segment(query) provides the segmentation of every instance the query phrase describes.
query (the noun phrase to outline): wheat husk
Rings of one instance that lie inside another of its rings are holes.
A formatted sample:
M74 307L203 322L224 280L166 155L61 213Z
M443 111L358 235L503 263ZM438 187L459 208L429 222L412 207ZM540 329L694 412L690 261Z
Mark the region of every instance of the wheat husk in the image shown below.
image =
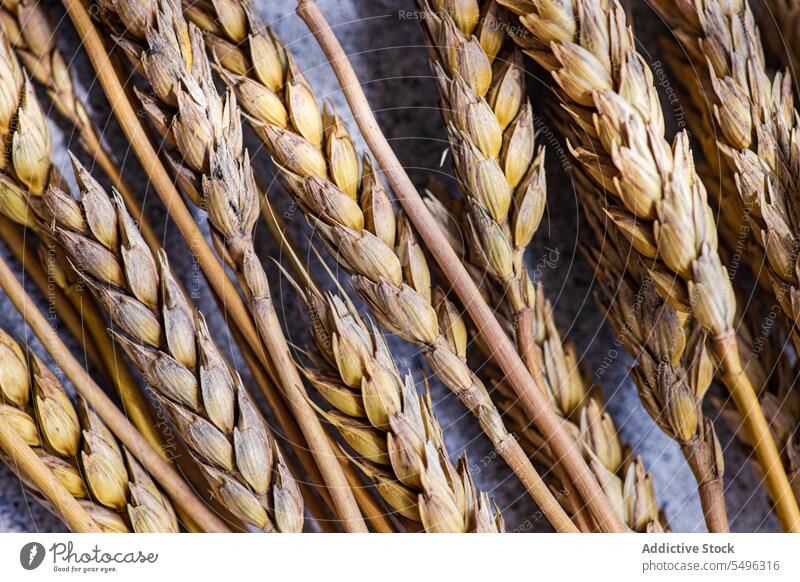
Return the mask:
M145 243L120 197L108 195L74 157L73 164L81 192L80 203L57 189L47 190L44 201L54 225L53 234L114 324L113 336L123 347L144 376L158 400L200 465L216 498L237 517L263 531L297 532L303 528L303 504L298 489L263 419L245 390L240 377L229 366L210 336L203 315L195 312L178 286L162 250L156 257Z
M9 334L0 329L0 352L5 370L0 412L6 418L12 418L12 424L61 483L105 533L177 533L179 529L173 506L155 485L150 477L120 444L86 402L79 398L77 409L54 373L30 350L25 351ZM27 395L17 391L13 399L7 387L26 387ZM53 508L45 498L37 494L36 499L55 512ZM14 461L4 459L10 468L15 469ZM27 485L35 491L35 487L23 477ZM141 492L147 491L146 498Z

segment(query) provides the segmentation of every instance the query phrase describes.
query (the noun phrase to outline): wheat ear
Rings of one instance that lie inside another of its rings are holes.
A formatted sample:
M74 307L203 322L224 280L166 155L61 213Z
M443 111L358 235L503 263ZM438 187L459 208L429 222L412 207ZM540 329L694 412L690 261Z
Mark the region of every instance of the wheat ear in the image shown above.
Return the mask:
M367 530L335 452L315 413L306 400L301 379L292 359L271 298L266 275L253 247L253 229L259 213L259 196L248 154L243 148L240 114L236 99L232 94L220 95L214 86L201 35L197 28L183 19L179 3L172 0L137 2L128 0L121 2L100 1L106 18L122 24L120 43L136 55L153 90L153 97L146 105L150 114L161 111L160 119L168 124L170 137L179 155L171 158L185 190L194 203L207 209L214 241L220 254L233 270L248 301L261 340L266 348L284 395L320 469L337 512L344 526L353 531Z
M75 93L71 72L67 61L56 45L57 35L51 17L43 3L37 0L16 0L12 2L4 2L0 12L0 22L24 66L33 79L45 88L50 99L57 110L76 130L81 145L114 184L139 223L148 244L157 245L159 239L148 223L143 220L143 214L137 199L122 177L120 169L102 142L97 130L81 100Z
M317 351L309 355L313 365L302 368L305 376L323 398L335 408L320 413L336 428L355 454L347 453L374 484L388 505L404 517L430 533L504 532L503 521L499 511L495 514L487 495L476 490L464 457L453 467L444 442L442 430L433 412L429 394L422 396L417 393L412 374L401 375L382 333L374 326L368 326L344 292L324 294L313 288L301 289L295 284L307 308Z
M672 146L664 139L664 119L649 67L637 50L622 7L617 0L568 1L542 4L513 0L500 1L520 16L520 21L529 34L515 36L525 52L550 71L559 88L559 95L572 123L573 154L597 184L613 186L608 190L617 200L605 199L605 211L633 243L638 253L654 261L649 272L658 289L675 307L696 317L709 333L710 345L720 365L720 374L754 434L759 435L756 452L765 468L768 488L777 505L785 527L793 531L800 528L800 514L753 388L742 369L733 326L736 306L731 284L717 252L717 232L704 187L695 169L687 132L679 132Z
M524 262L524 253L541 221L546 198L544 148L536 146L531 105L526 95L521 53L515 47L505 51L508 38L502 27L502 8L494 2L462 1L452 15L441 4L437 6L421 0L420 5L430 47L431 63L440 91L442 112L446 124L457 177L468 202L466 211L467 237L475 262L501 286L512 309L518 349L531 374L539 374L539 368L533 360L533 303L535 298Z
M214 493L228 510L247 523L264 531L296 532L303 528L302 497L268 429L237 374L229 366L210 336L202 314L196 314L175 281L163 250L156 257L147 246L119 196L111 198L74 157L73 166L81 191L81 203L53 187L45 193L44 201L54 225L54 236L64 248L75 269L80 273L118 330L112 332L145 377L158 399L201 466Z
M119 443L90 407L81 399L77 409L53 372L29 349L26 353L10 335L0 329L0 413L36 452L45 464L104 532L175 533L179 531L174 511L171 504L155 485L147 473ZM7 464L13 468L13 460L6 459ZM46 500L40 499L47 506Z
M524 260L525 252L541 221L546 199L544 148L536 146L531 105L527 98L520 50L505 46L508 39L503 27L503 9L495 2L468 1L450 5L443 3L436 5L423 0L419 2L430 47L431 61L441 94L443 116L446 124L457 177L467 200L464 221L476 279L488 273L499 287L502 297L510 304L512 325L520 354L532 375L540 374L558 413L566 419L573 418L588 428L588 411L597 412L598 399L586 399L587 391L575 366L569 368L548 305L536 306L537 292L531 282ZM593 467L620 517L632 528L645 529L658 515L655 503L638 506L646 508L641 516L626 515L621 499L622 481L613 483L618 491L608 491L622 464L622 449L614 434L591 452L602 455ZM560 496L565 502L575 502L568 496ZM555 459L549 458L548 468L553 468ZM541 434L532 438L542 443ZM535 429L525 431L530 438ZM606 414L604 423L612 422ZM434 210L434 216L444 215Z
M610 503L621 520L634 531L663 531L667 522L660 517L651 478L647 473L640 457L624 453L620 437L613 420L607 412L599 390L592 389L581 374L573 345L563 342L554 319L552 308L541 284L532 285L532 330L533 344L529 356L542 373L543 383L551 404L575 440L580 443L586 458L602 486ZM583 531L594 531L596 527L588 515L578 493L548 448L546 438L533 426L505 381L501 372L492 366L485 366L483 372L492 382L497 391L492 391L492 398L504 413L511 429L522 437L521 442L531 456L550 470L551 486L559 491L558 499ZM468 220L458 221L457 217L468 212L441 188L425 197L426 203L459 256L467 254L462 242L469 239L461 234L461 225ZM513 308L505 301L506 294L501 283L493 284L484 278L485 268L468 262L467 267L476 281L480 280L487 302L495 306L497 315L510 334L514 331ZM461 313L438 288L435 303L447 329L464 329L468 327ZM491 351L478 334L474 340L485 355L490 355ZM466 334L454 334L462 337L466 343ZM462 350L466 353L467 345L463 343Z
M792 336L796 346L800 346L800 338L795 330L798 320L793 298L797 294L796 257L796 240L800 227L796 223L793 196L800 184L800 151L797 144L797 114L789 75L778 73L771 80L766 68L759 32L747 2L731 3L707 0L696 4L681 3L677 8L656 1L656 7L667 20L694 62L702 63L708 75L695 76L706 99L710 98L714 124L718 129L716 143L734 178L739 195L739 206L747 213L748 227L756 226L752 237L762 248L760 255L767 256L766 267L775 299L780 304L794 331ZM785 527L790 527L800 516L790 512L790 504L784 504L776 497L777 511ZM769 465L765 467L769 479Z
M507 432L483 385L460 358L452 351L439 330L430 298L430 276L426 261L406 221L398 222L387 191L366 159L362 173L354 145L341 120L332 112L320 111L311 88L289 52L261 21L252 2L225 2L225 11L209 12L211 5L187 10L187 16L206 31L206 39L224 72L224 78L233 88L258 133L279 165L289 187L302 209L318 229L333 256L354 275L355 288L366 299L379 321L406 339L422 347L433 369L479 420L483 429L510 465L548 516L567 527L567 519L513 438ZM232 43L246 40L250 51L239 49ZM218 24L224 12L225 26Z
M91 323L103 320L96 306L85 297L80 288L74 285L75 277L69 268L54 271L48 268L63 260L60 250L53 247L47 232L37 226L37 215L40 211L40 187L51 183L61 186L61 180L51 162L50 135L46 119L31 84L2 33L0 33L0 54L4 62L0 66L0 82L7 100L6 106L12 121L3 125L2 142L7 145L3 150L3 160L10 160L0 173L0 211L9 219L37 234L44 245L39 255L46 259L45 272L44 291L49 294L52 283L61 290L61 294L67 301L59 301L58 308L66 317L72 333L80 343L86 341L85 326L93 332L98 331ZM95 341L97 364L104 368L122 397L124 405L137 429L157 448L163 443L154 427L149 408L135 381L124 366L120 366L112 344ZM27 43L39 46L48 38L35 24L43 18L37 12L38 3L30 8L27 2L22 2L15 8L32 20ZM11 247L17 248L18 233L10 227L3 233ZM38 260L22 256L26 270L34 271ZM37 164L21 161L27 159L36 160ZM25 58L26 67L34 60Z
M725 505L723 476L724 468L722 452L713 424L702 412L702 402L713 378L714 364L706 342L705 331L696 320L673 308L660 294L646 267L635 253L631 253L631 244L613 222L608 221L599 202L600 193L591 178L580 169L575 168L572 173L597 242L583 250L596 269L600 285L598 301L607 311L611 324L626 349L637 361L630 373L645 409L664 432L678 443L697 481L699 496L709 532L728 532L729 528Z

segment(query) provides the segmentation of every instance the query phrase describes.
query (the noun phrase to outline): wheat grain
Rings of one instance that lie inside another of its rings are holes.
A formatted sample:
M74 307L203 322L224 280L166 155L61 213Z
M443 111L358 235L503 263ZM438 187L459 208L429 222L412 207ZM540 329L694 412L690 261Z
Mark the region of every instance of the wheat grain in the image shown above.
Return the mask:
M174 511L169 501L159 490L148 475L119 443L90 407L81 398L77 409L57 378L31 350L25 351L6 331L0 330L0 366L3 371L0 378L0 414L11 423L63 485L104 532L170 533L179 532ZM44 505L50 506L44 498L37 497ZM14 469L13 461L6 459L8 466Z
M223 78L235 91L254 128L279 165L290 190L320 234L332 255L354 276L353 283L380 322L401 337L420 346L437 374L478 419L482 428L549 517L567 526L568 521L527 460L520 457L521 449L504 428L498 411L493 405L483 384L450 348L440 332L430 300L429 275L426 260L407 222L396 218L387 192L366 158L361 171L355 147L339 117L332 111L320 111L312 90L289 51L262 21L251 1L230 0L216 5L185 3L187 17L206 32L206 40L224 73ZM247 39L247 50L235 46Z
M139 64L153 91L153 95L144 99L144 106L159 128L168 131L167 139L175 148L169 155L182 187L194 203L207 211L213 239L220 255L236 274L240 286L249 303L255 325L272 362L272 369L325 481L337 512L345 527L352 531L367 531L336 454L317 416L307 402L301 379L292 359L271 297L266 274L254 250L253 232L260 204L249 156L243 147L240 110L233 94L220 95L214 85L201 33L196 26L184 20L177 0L164 0L144 2L102 0L100 4L105 18L118 33L113 37Z
M695 169L687 133L679 131L672 146L664 139L664 119L650 69L636 48L621 5L615 0L594 0L536 3L514 0L500 1L520 16L520 21L529 34L515 36L524 50L552 73L569 120L572 153L599 186L610 185L609 192L616 200L604 199L605 211L632 242L637 252L652 261L648 271L658 290L679 310L693 314L709 333L710 345L720 363L720 375L758 439L757 453L767 474L767 484L786 529L800 529L800 514L753 388L742 371L732 324L735 314L735 296L717 251L717 232L704 187Z
M428 533L502 532L504 528L501 514L492 512L492 505L476 490L464 457L455 466L450 462L441 427L433 412L429 395L418 396L411 374L401 375L382 333L361 318L345 294L324 294L312 288L301 289L296 285L308 311L317 348L311 359L313 366L303 368L305 376L318 392L335 409L320 413L337 429L356 455L349 455L372 481L387 503L402 516L421 525Z
M44 201L54 225L53 235L61 244L75 269L80 273L118 330L112 332L142 373L202 468L216 497L238 518L264 531L294 532L303 529L302 502L297 486L263 420L237 374L231 370L211 338L202 314L196 314L175 281L163 250L155 257L143 240L120 197L111 198L74 157L73 165L81 192L81 203L53 187L45 193Z

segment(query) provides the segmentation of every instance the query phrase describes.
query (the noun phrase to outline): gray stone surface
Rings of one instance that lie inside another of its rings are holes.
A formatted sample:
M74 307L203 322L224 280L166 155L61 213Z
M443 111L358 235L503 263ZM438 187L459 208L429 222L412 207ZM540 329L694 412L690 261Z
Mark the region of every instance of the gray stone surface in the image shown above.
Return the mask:
M541 274L563 334L576 343L584 364L596 380L601 380L610 410L625 439L642 456L653 475L659 498L675 531L705 531L692 476L676 446L660 432L641 407L635 389L625 374L630 361L616 341L592 297L593 272L574 248L584 232L574 190L557 158L562 145L545 124L539 128L548 147L549 207L528 259L532 268ZM431 77L412 0L324 0L319 2L335 26L338 35L351 57L382 126L404 165L420 188L434 176L454 188L449 163L440 164L446 145L437 105L436 87ZM149 218L160 227L173 265L207 316L246 381L251 377L227 335L222 316L216 310L205 283L175 228L168 221L159 200L142 179L143 173L115 123L67 19L57 40L68 56L74 54L74 66L91 111L142 198ZM474 421L437 381L431 382L435 405L452 455L467 452L479 486L492 494L503 510L510 531L550 531L547 524L502 461L496 457ZM722 422L716 422L725 451L727 507L734 531L776 531L777 525L756 476ZM294 52L320 97L332 101L351 127L355 128L333 75L301 21L293 14L294 0L259 0L260 10ZM64 531L64 526L26 496L6 466L0 466L0 531ZM271 284L291 342L301 345L306 343L303 318L292 290L273 268ZM645 3L632 0L629 4L646 57L658 59L657 37L668 33ZM549 98L548 78L531 66L527 85L536 111L543 114L543 102ZM30 335L8 299L0 295L0 323L22 338ZM394 337L390 340L401 365L430 373L417 351ZM252 135L248 142L264 181L273 181L274 166ZM71 138L57 123L53 125L58 165L69 175L65 153ZM300 241L314 240L314 235L301 215L287 215L293 232ZM270 256L279 258L278 248L266 232L258 232L257 241L266 265ZM281 208L287 209L287 196L275 180L269 194ZM47 0L57 18L64 18L60 4ZM558 258L541 268L544 255ZM41 346L31 337L31 344L42 354ZM43 308L46 300L34 292ZM717 411L706 411L714 419Z

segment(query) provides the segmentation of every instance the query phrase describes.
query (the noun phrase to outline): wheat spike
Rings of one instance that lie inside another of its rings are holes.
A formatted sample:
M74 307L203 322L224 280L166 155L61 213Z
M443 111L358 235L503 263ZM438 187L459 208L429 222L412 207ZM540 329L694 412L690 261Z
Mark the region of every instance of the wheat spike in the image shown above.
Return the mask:
M0 386L0 412L35 451L58 479L105 532L177 533L179 529L172 505L155 485L150 477L119 443L90 407L80 398L78 410L53 372L31 350L25 351L6 331L0 330L0 360L3 370ZM37 495L37 500L50 507L45 499ZM12 471L16 463L5 459Z
M521 448L508 433L482 382L450 347L440 331L431 301L430 276L424 255L408 223L396 218L389 195L367 158L360 169L358 155L341 119L331 110L320 111L311 88L287 48L261 20L251 0L233 0L211 4L184 3L187 17L202 29L227 84L234 89L250 121L280 167L289 189L323 238L331 253L354 277L352 283L371 308L379 322L408 341L420 345L435 372L479 420L482 428L547 512L566 527L568 520L549 493L541 498L544 487L527 459L520 458Z
M345 294L326 294L311 288L301 290L296 286L306 305L317 350L310 357L313 365L302 368L305 376L323 398L335 408L321 413L337 429L354 453L349 455L372 481L387 503L402 516L419 524L428 533L504 532L502 516L492 511L492 504L478 502L481 497L475 487L464 457L455 466L450 462L441 427L433 412L429 394L422 396L417 393L412 374L401 375L382 333L374 326L367 325Z
M504 50L507 38L502 26L502 9L494 2L462 1L450 14L443 3L437 6L422 0L420 4L431 50L431 63L440 89L443 115L446 123L457 177L468 200L466 215L467 237L475 262L501 286L512 308L514 321L518 322L517 339L523 358L532 348L531 312L535 298L524 263L524 253L541 221L546 197L544 162L544 147L536 147L531 106L526 96L521 52L514 48Z
M102 0L101 4L112 29L118 32L114 38L132 57L150 83L153 95L140 95L145 110L173 148L168 154L181 186L194 203L207 211L213 239L219 254L232 269L249 304L255 325L267 351L280 387L319 467L338 515L350 531L366 531L366 526L329 439L306 399L302 381L293 361L272 300L266 273L254 249L253 230L258 216L260 204L249 156L242 143L241 115L236 97L229 91L222 95L216 91L200 29L184 20L178 0L163 0L142 2Z
M718 152L722 153L724 180L733 185L730 196L720 198L720 205L729 215L738 213L740 226L735 244L745 236L752 241L750 260L760 278L768 280L774 298L782 308L792 330L791 337L797 347L800 343L796 328L797 310L794 305L798 285L795 250L798 230L794 197L800 178L800 151L797 144L797 116L789 74L778 72L771 79L766 67L758 28L747 2L725 3L707 0L696 5L681 5L679 11L657 2L657 8L668 20L682 46L687 48L693 62L704 62L707 75L686 77L699 126L706 128L713 126L720 130L702 140L709 159L716 159ZM742 350L749 342L747 326L739 329L740 352L749 374L764 387L759 398L781 451L790 441L781 429L782 424L770 389L777 383L763 369L754 354ZM706 104L710 96L713 119L709 117ZM754 442L751 434L746 440ZM701 93L703 101L696 101Z
M573 346L563 341L554 319L551 305L540 283L535 285L532 317L533 343L530 355L537 367L543 371L543 382L555 410L564 420L574 438L580 442L587 460L608 493L609 501L623 522L634 531L659 531L666 528L666 522L660 518L651 479L639 457L623 454L623 446L613 420L607 413L599 390L592 390L580 372ZM532 457L551 470L552 487L562 492L557 498L575 520L582 520L584 531L594 531L594 525L583 516L583 505L548 449L546 440L532 425L498 370L490 366L483 369L497 390L491 396L506 416L511 430L523 437L521 442ZM464 252L460 242L465 239L455 218L465 211L453 200L442 201L447 195L443 190L426 196L425 202L460 255ZM500 283L493 285L483 277L484 268L467 263L473 278L482 282L482 288L490 305L496 306L496 314L509 332L514 333L513 308L505 300L505 293ZM466 348L467 324L458 310L439 289L434 292L440 321L453 342ZM486 355L490 350L477 335L474 340Z
M607 310L611 324L625 348L637 361L630 373L645 409L664 432L678 443L697 481L700 498L709 531L729 531L723 492L723 458L713 425L702 413L702 402L713 377L714 364L706 344L705 332L697 321L676 310L658 293L656 284L650 277L640 258L630 252L630 243L614 224L606 219L598 200L600 195L590 177L576 167L573 171L578 192L584 204L584 210L598 241L603 241L601 253L599 244L584 248L585 253L595 268L600 282L598 301Z
M31 227L35 225L36 202L55 173L51 165L51 139L45 116L35 94L33 86L27 75L20 67L5 33L0 31L0 148L0 212L18 224Z
M156 258L145 243L120 197L110 197L74 157L73 166L81 191L81 203L53 187L43 197L53 223L53 235L63 247L73 266L82 276L116 328L112 333L138 367L202 468L214 493L228 510L247 523L264 531L296 532L303 528L303 505L298 489L266 425L246 391L238 374L231 369L210 336L203 316L195 312L176 283L163 249Z
M720 375L758 439L757 453L765 469L768 487L786 528L800 531L800 515L778 453L754 391L742 369L733 328L736 306L733 288L717 251L717 232L704 187L696 171L686 131L679 132L671 146L665 139L663 114L649 66L635 48L632 29L627 25L625 13L617 0L542 0L533 3L521 0L500 1L516 13L527 34L514 35L523 50L553 74L569 125L572 153L594 181L615 198L603 198L604 211L640 254L649 261L647 269L658 290L674 307L697 318L709 334L710 346L720 363Z
M716 144L734 177L739 195L739 206L755 224L754 238L762 247L775 295L789 320L795 325L798 311L794 305L797 285L795 241L799 230L793 194L800 183L800 149L797 142L797 116L789 76L779 72L771 80L766 68L758 29L746 2L728 3L707 0L697 5L681 5L679 10L657 3L659 10L667 18L682 44L689 49L693 61L707 63L708 76L703 79L702 89L706 99L711 96L715 126L719 128ZM737 203L730 200L722 200L722 205ZM796 345L800 345L800 338L794 337Z
M457 178L468 201L463 213L472 260L473 278L486 285L484 274L488 273L499 288L497 294L504 304L510 304L510 317L520 353L532 375L544 371L543 378L557 412L563 417L577 420L588 429L587 410L595 411L598 400L586 400L587 391L575 366L569 367L548 305L536 305L537 294L543 300L543 292L534 288L524 262L525 251L541 221L546 199L546 183L543 146L536 146L531 105L526 95L521 53L514 47L506 47L508 37L503 28L503 9L495 2L430 3L423 0L419 3L429 42L432 68L437 80ZM622 465L622 451L615 434L601 445L606 451L586 449L603 455L594 472L611 473L613 478ZM629 527L644 529L657 517L656 503L646 504L651 512L642 519L630 520L621 503L611 503ZM521 432L541 442L541 437L532 428ZM561 495L560 500L573 504L574 499ZM612 481L603 474L598 476L601 483ZM433 209L434 216L446 216L440 209ZM519 409L513 409L517 418L524 418ZM436 204L436 199L428 199L429 208ZM568 420L580 435L580 427ZM615 482L621 493L622 481ZM554 459L546 465L553 469Z

